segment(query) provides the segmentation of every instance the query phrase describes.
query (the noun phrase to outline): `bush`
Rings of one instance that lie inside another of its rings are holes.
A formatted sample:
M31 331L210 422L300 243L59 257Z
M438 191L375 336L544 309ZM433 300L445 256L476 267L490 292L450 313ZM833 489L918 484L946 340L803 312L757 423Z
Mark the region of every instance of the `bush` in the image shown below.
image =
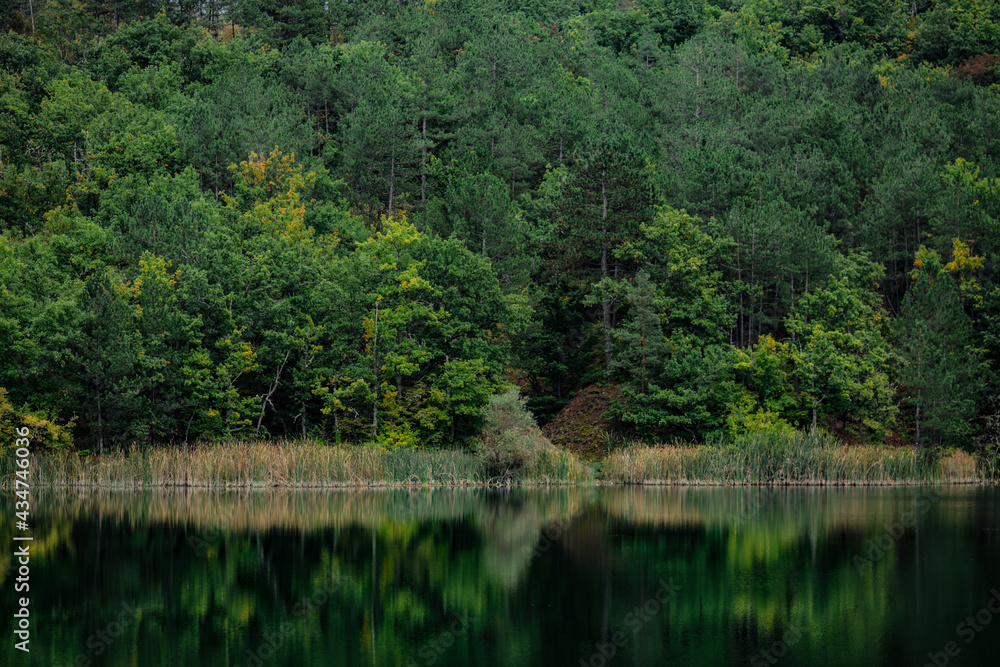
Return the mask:
M541 474L547 478L550 468L558 467L565 453L556 449L541 432L533 416L526 406L526 400L520 398L518 388L512 388L505 393L492 396L483 410L484 426L476 453L484 476L489 481L509 482L516 478Z

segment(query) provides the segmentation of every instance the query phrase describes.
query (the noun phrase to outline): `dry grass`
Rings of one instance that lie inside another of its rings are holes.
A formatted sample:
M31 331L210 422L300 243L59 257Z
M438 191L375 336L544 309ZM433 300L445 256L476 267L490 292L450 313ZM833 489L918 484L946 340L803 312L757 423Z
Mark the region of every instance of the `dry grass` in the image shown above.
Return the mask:
M54 487L146 488L168 487L235 488L319 488L427 485L465 486L497 483L480 458L469 452L455 450L385 449L373 446L332 446L310 441L238 441L184 447L138 448L102 455L83 456L67 451L37 454L31 458L32 485ZM533 457L530 465L504 478L504 484L545 484L581 481L587 470L569 453L551 448ZM0 486L13 486L14 460L12 456L0 457Z
M68 452L37 455L32 460L35 484L45 486L128 487L324 487L426 484L470 485L480 483L475 458L468 453L457 451L387 450L375 447L333 447L306 440L259 442L238 441L194 446L131 450L99 456L84 457ZM2 469L2 476L6 480L11 471Z
M938 458L906 448L876 447L850 447L837 444L828 437L797 433L741 440L731 445L690 446L678 445L651 447L633 446L620 449L609 455L604 461L604 479L615 482L643 484L756 484L867 485L946 483L981 483L985 480L978 470L975 458L966 452L955 451Z
M107 488L199 487L204 488L306 488L560 484L587 483L591 478L589 471L572 453L553 446L534 431L519 434L516 425L506 424L493 435L492 445L476 454L457 450L385 449L373 446L332 446L310 441L235 441L186 447L133 449L99 456L83 456L65 451L33 455L30 470L32 486ZM905 448L840 446L827 436L792 435L742 440L730 445L645 447L632 445L617 449L602 462L605 482L633 484L731 484L870 485L989 482L990 476L977 468L977 459L966 452L954 451L935 457ZM9 453L0 457L0 486L13 487L15 460Z

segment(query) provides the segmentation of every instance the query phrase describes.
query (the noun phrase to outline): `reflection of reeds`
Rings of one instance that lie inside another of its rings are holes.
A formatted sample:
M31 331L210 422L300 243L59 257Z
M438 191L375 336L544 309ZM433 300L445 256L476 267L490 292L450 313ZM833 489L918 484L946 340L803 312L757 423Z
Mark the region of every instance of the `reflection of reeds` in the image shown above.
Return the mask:
M930 483L978 483L984 481L978 473L974 457L964 452L956 451L937 461L908 448L840 446L826 436L798 434L743 439L731 445L639 447L627 447L615 451L605 459L604 476L607 481L646 484L776 484L867 485Z
M258 489L156 489L137 491L129 489L76 489L61 487L36 491L34 498L35 514L46 518L47 522L76 521L88 516L100 516L105 520L132 525L156 524L186 525L203 532L257 532L273 530L314 531L356 526L379 529L392 524L470 520L480 527L483 533L506 548L520 543L524 531L522 524L529 524L536 538L539 528L551 522L566 522L581 511L581 506L593 501L593 496L579 490L565 488L505 489L432 487L318 490ZM11 509L13 500L0 498L0 510Z
M436 487L326 490L322 491L275 489L157 489L138 491L127 489L76 489L61 487L37 491L35 497L36 513L42 516L76 520L89 516L101 516L104 520L132 525L159 524L188 526L200 532L263 532L274 530L311 531L346 528L351 526L378 527L385 522L418 521L449 521L472 515L482 500L483 489L460 489Z
M824 488L816 485L787 487L780 486L729 488L720 486L688 485L684 486L634 486L605 488L599 497L602 510L621 521L646 526L703 529L709 531L732 531L740 534L771 531L799 536L809 533L829 534L841 530L882 530L886 521L893 522L908 514L920 516L920 510L936 512L957 524L968 521L975 506L974 502L980 489L973 487L916 486L907 488ZM948 503L938 504L940 499L948 499Z
M399 527L429 523L468 522L483 536L483 560L491 578L508 588L523 578L542 533L548 525L567 527L594 497L577 489L559 488L507 489L429 487L325 490L164 488L137 491L130 489L89 489L61 487L37 490L34 497L35 514L49 526L66 526L58 532L63 543L69 538L72 523L96 516L113 524L132 526L164 525L183 526L189 543L196 550L218 547L222 541L240 535L282 530L300 533L347 529L357 527L375 531L384 540L403 539L411 533ZM13 500L0 497L0 510L13 512ZM0 553L0 567L5 562Z
M467 452L454 450L386 449L375 447L328 446L311 441L279 441L263 442L231 441L190 447L136 448L116 453L83 457L70 451L36 455L31 460L33 484L37 486L71 486L121 488L176 487L318 487L413 485L473 485L489 482L477 457ZM567 452L552 451L540 458L537 464L513 480L522 483L553 483L583 480L586 470ZM12 456L0 457L0 485L12 485L15 462Z

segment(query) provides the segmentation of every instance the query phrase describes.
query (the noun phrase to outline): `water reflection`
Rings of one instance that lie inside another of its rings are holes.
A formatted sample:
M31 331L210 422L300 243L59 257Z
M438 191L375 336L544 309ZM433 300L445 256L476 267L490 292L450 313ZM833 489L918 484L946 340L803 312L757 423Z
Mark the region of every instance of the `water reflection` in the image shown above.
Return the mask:
M31 559L32 653L17 652L9 638L0 649L4 664L73 665L553 665L772 664L793 665L924 664L954 642L950 665L986 664L1000 647L1000 623L973 631L961 622L985 608L1000 582L1000 522L997 488L762 489L681 487L529 490L437 489L317 492L52 492L36 494ZM4 618L11 619L14 607L11 548L0 551ZM12 545L13 498L0 500L1 534Z

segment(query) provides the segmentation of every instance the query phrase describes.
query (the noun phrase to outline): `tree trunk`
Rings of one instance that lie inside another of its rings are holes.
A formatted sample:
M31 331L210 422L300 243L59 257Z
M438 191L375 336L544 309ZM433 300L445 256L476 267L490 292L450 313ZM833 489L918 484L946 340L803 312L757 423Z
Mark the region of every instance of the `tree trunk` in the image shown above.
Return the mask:
M644 396L647 392L647 369L646 336L644 331L641 340L641 362L642 366L641 393Z
M98 452L99 454L103 452L104 439L103 436L103 428L102 409L100 392L97 396L97 412L98 434Z
M286 351L286 355L278 367L276 373L274 380L268 390L266 394L262 396L261 408L255 430L255 434L259 435L266 409L266 405L279 386L280 375L290 355L290 351Z
M32 31L32 40L35 40L35 24L33 10L33 5L32 0L29 0L29 9L30 19Z
M426 142L427 130L427 118L425 115L422 119L422 136L423 140L422 151L422 162L421 185L421 203L423 204L426 199L426 180L427 158L427 146Z
M375 314L373 330L372 355L372 366L374 378L373 381L373 406L372 437L374 440L377 436L378 420L378 392L379 394L378 371L377 344L378 338L378 300L376 300L375 307Z
M605 370L610 378L612 357L611 344L611 316L612 300L606 296L602 301L603 331L604 344ZM601 259L601 271L602 279L608 277L608 251L607 234L608 198L606 190L606 183L602 183L602 236Z
M394 183L395 161L394 148L390 160L389 194L388 203L388 218L392 218L394 194Z
M402 377L400 373L397 373L396 386L397 391L396 398L397 406L402 406ZM401 344L402 340L402 331L397 331L396 340L396 345L398 350Z
M817 430L818 406L818 402L815 397L815 379L812 379L811 384L811 388L813 396L812 399L813 406L812 407L812 432L814 435Z

